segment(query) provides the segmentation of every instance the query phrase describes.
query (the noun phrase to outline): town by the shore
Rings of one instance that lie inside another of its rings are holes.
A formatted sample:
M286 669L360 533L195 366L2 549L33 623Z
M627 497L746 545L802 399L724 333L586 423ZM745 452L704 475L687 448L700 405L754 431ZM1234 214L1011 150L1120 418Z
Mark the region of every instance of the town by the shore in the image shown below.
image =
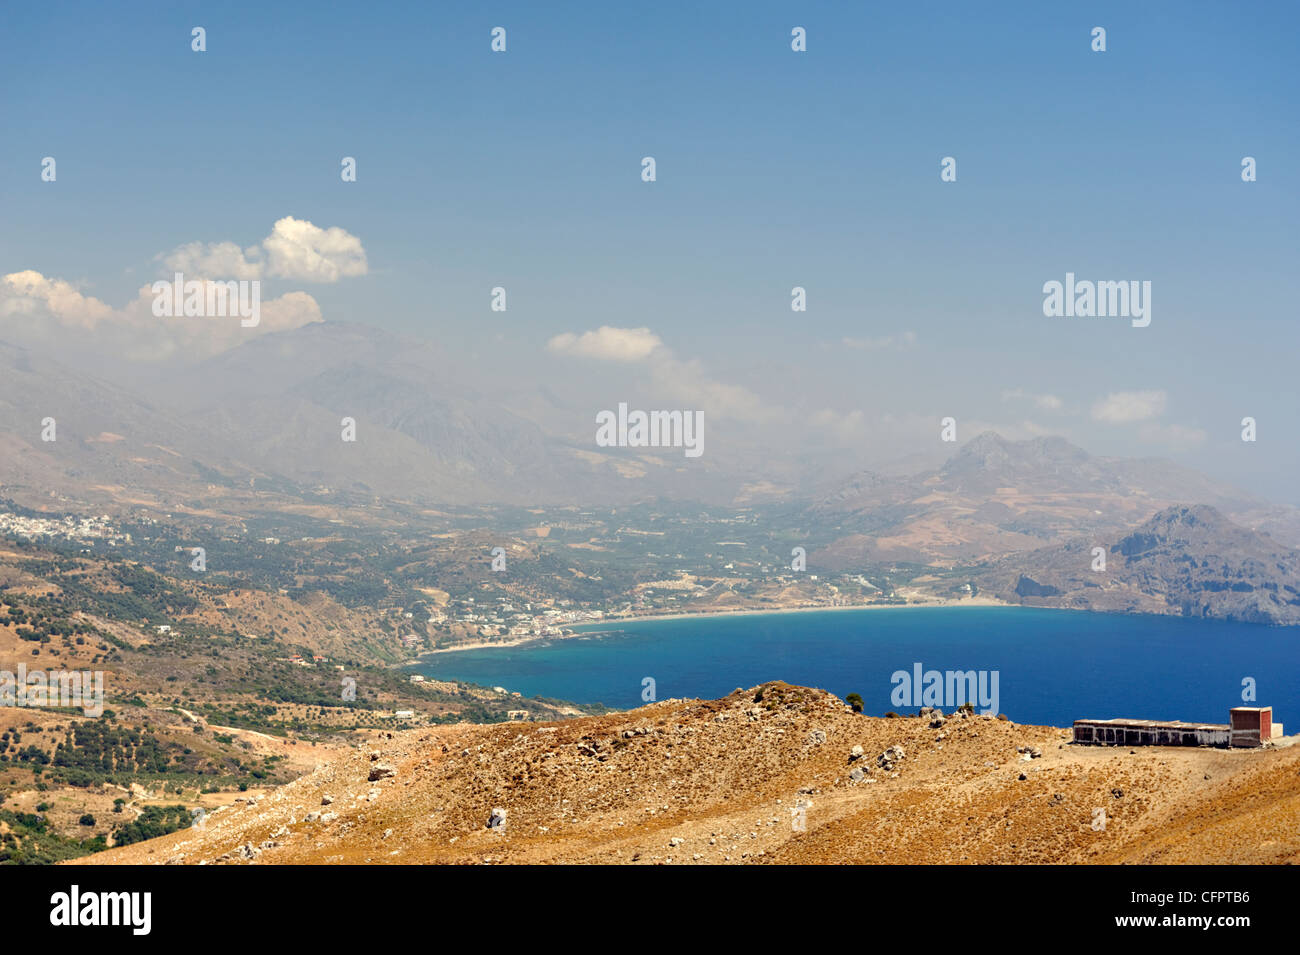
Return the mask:
M937 599L902 603L892 602L879 602L854 605L805 605L788 607L687 611L672 613L635 614L606 617L603 621L580 625L582 630L566 629L560 633L543 635L530 634L504 640L478 640L420 652L420 657L471 650L515 648L547 642L587 637L595 633L616 631L631 623L662 621L677 619L719 618L749 616L774 616L790 614L875 610L939 609L944 608L1019 606L987 597L971 597L962 599Z

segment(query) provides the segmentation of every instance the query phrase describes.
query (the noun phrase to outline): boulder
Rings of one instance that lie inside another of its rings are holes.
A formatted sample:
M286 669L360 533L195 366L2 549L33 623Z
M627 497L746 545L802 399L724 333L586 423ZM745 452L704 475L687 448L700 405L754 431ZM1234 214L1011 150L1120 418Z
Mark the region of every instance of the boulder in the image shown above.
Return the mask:
M891 746L878 756L876 761L879 766L887 771L892 770L896 762L900 761L906 757L905 751L901 745L896 744Z

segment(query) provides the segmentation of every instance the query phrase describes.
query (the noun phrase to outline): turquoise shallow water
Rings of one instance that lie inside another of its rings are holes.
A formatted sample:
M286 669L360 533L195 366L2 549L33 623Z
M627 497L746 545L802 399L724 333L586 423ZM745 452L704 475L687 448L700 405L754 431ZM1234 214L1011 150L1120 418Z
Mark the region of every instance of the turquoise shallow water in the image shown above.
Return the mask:
M631 708L643 704L643 679L653 678L656 697L719 697L736 689L775 679L863 696L866 713L914 712L916 707L895 704L893 674L921 664L924 670L997 672L998 709L1019 722L1067 726L1075 718L1131 717L1226 722L1228 707L1242 704L1242 679L1254 678L1259 705L1273 705L1275 719L1300 732L1300 630L1177 618L996 607L992 608L906 608L630 621L579 629L585 636L525 647L455 652L428 657L410 669L430 677L463 680L553 698Z

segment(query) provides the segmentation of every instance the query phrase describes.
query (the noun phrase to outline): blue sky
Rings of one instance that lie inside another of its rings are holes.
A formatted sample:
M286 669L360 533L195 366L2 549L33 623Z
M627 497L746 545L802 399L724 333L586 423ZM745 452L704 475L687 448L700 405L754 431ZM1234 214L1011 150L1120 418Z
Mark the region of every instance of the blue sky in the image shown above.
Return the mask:
M365 246L366 274L330 282L268 278L269 294L306 290L327 319L368 323L438 341L471 357L485 379L530 375L577 390L623 379L629 368L546 348L553 336L603 327L650 329L673 364L643 371L648 400L709 400L713 383L742 389L773 412L744 422L783 434L817 411L830 425L818 440L873 460L935 450L940 415L956 415L962 441L986 425L1016 436L1059 432L1097 453L1171 456L1291 504L1300 445L1294 382L1297 295L1298 9L1294 4L1101 3L907 4L378 4L334 9L315 4L63 4L10 6L0 38L0 275L31 269L118 308L166 270L156 258L189 242L258 244L285 215L346 231ZM1139 330L1118 319L1045 319L1041 286L1070 270L1082 278L1153 282L1152 325ZM1112 395L1146 395L1147 417L1121 422L1097 414ZM1258 444L1238 440L1243 415L1259 418ZM507 287L509 311L488 311L489 289ZM941 157L957 158L958 182L939 182ZM790 288L808 289L808 312L790 312ZM341 157L357 157L358 182L340 181ZM507 28L507 53L489 51L492 26ZM807 28L808 52L790 51L791 27ZM1241 157L1256 157L1259 181L1241 182ZM190 51L191 27L207 29L207 53ZM657 160L658 182L640 181L640 158ZM40 181L43 156L58 160L57 182ZM1107 28L1107 52L1090 50L1092 27ZM598 392L594 408L619 399Z

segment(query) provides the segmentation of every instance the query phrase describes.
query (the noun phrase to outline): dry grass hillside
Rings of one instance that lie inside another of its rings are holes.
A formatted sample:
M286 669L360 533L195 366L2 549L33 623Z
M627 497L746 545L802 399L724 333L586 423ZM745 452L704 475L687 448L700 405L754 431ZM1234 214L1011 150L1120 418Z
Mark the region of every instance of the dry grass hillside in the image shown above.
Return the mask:
M771 683L714 701L670 700L618 714L552 723L461 725L375 736L370 745L351 751L295 781L209 814L205 826L78 860L77 864L551 863L1283 863L1300 861L1300 746L1255 751L1072 747L1067 731L976 716L873 718L851 713L842 701L822 691ZM505 810L504 825L488 826L497 808ZM804 830L795 827L801 802Z

